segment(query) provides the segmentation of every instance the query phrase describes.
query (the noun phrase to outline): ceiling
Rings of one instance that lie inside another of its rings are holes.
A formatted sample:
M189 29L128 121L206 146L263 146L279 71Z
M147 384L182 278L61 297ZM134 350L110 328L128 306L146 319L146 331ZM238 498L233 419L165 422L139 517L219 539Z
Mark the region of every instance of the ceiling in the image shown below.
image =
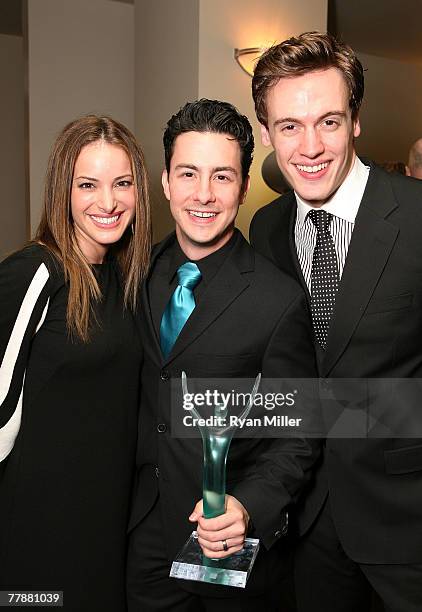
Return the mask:
M421 34L422 12L422 0L328 0L328 29L353 47L356 51L402 61L422 64L422 38ZM22 35L22 15L21 0L0 0L0 33L12 35ZM132 4L134 0L118 0Z
M422 0L328 0L328 30L338 36L356 51L402 61L422 64L422 37L421 33L422 15Z

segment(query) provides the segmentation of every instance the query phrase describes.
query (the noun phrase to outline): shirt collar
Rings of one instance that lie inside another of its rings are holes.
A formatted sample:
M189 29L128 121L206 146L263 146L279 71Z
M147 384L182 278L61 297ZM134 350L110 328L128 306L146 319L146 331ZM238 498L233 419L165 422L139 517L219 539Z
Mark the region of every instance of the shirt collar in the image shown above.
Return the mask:
M369 167L364 165L360 159L355 154L355 159L351 170L344 181L330 199L319 208L351 223L355 222L356 217L363 195L369 175ZM300 225L304 225L308 212L314 208L301 198L298 194L294 191L297 203L297 220Z
M236 228L230 238L221 248L207 256L199 260L195 260L196 265L197 264L202 276L202 280L206 285L216 273L239 237L239 232ZM173 244L172 243L168 272L168 281L171 283L176 274L179 267L188 261L194 261L189 259L182 250L176 237Z

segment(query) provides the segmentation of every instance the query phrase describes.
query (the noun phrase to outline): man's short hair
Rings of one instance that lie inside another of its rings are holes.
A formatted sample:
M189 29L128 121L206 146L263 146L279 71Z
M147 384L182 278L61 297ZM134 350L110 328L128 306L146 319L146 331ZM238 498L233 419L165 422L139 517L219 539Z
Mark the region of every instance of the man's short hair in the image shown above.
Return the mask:
M186 103L175 115L170 118L167 124L163 139L166 169L170 172L170 164L173 153L175 140L181 134L187 132L205 132L226 134L238 142L240 148L242 175L243 183L247 177L252 161L254 146L254 139L251 125L246 116L240 114L234 106L227 102L205 99Z
M282 78L289 78L303 75L312 71L325 70L333 67L338 69L344 77L349 93L349 105L353 119L357 119L364 92L364 79L362 66L351 47L339 41L331 35L317 32L308 32L291 38L269 48L261 57L256 66L252 82L252 93L255 104L256 115L260 123L268 127L268 118L266 101L268 90Z

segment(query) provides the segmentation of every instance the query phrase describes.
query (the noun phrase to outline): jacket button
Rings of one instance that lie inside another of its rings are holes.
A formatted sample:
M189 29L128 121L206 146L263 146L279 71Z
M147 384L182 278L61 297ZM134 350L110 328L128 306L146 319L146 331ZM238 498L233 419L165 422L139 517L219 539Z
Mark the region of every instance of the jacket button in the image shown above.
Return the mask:
M160 473L159 467L157 465L155 468L155 473L157 478L159 477Z
M331 391L332 387L332 384L330 380L331 379L323 378L320 383L322 391Z
M160 374L161 380L166 381L168 381L170 378L170 373L166 370L162 370Z
M157 425L157 429L158 433L165 433L167 428L165 423L160 423Z
M288 530L288 526L286 525L284 525L281 530L281 535L285 536L286 534L287 536Z
M274 533L274 537L279 538L282 534L283 533L279 530L278 530Z

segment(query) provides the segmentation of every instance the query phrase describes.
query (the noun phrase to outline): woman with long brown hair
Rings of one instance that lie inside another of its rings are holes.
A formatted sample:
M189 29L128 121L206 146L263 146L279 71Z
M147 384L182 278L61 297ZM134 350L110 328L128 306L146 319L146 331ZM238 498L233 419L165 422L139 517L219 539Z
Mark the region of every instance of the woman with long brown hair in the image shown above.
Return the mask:
M142 153L132 134L122 125L110 118L90 115L68 124L55 141L47 171L43 215L33 242L0 264L0 591L62 591L65 610L77 612L117 612L125 610L124 581L126 528L129 508L137 430L138 380L141 352L134 319L139 286L148 266L150 246L150 218L147 177Z

